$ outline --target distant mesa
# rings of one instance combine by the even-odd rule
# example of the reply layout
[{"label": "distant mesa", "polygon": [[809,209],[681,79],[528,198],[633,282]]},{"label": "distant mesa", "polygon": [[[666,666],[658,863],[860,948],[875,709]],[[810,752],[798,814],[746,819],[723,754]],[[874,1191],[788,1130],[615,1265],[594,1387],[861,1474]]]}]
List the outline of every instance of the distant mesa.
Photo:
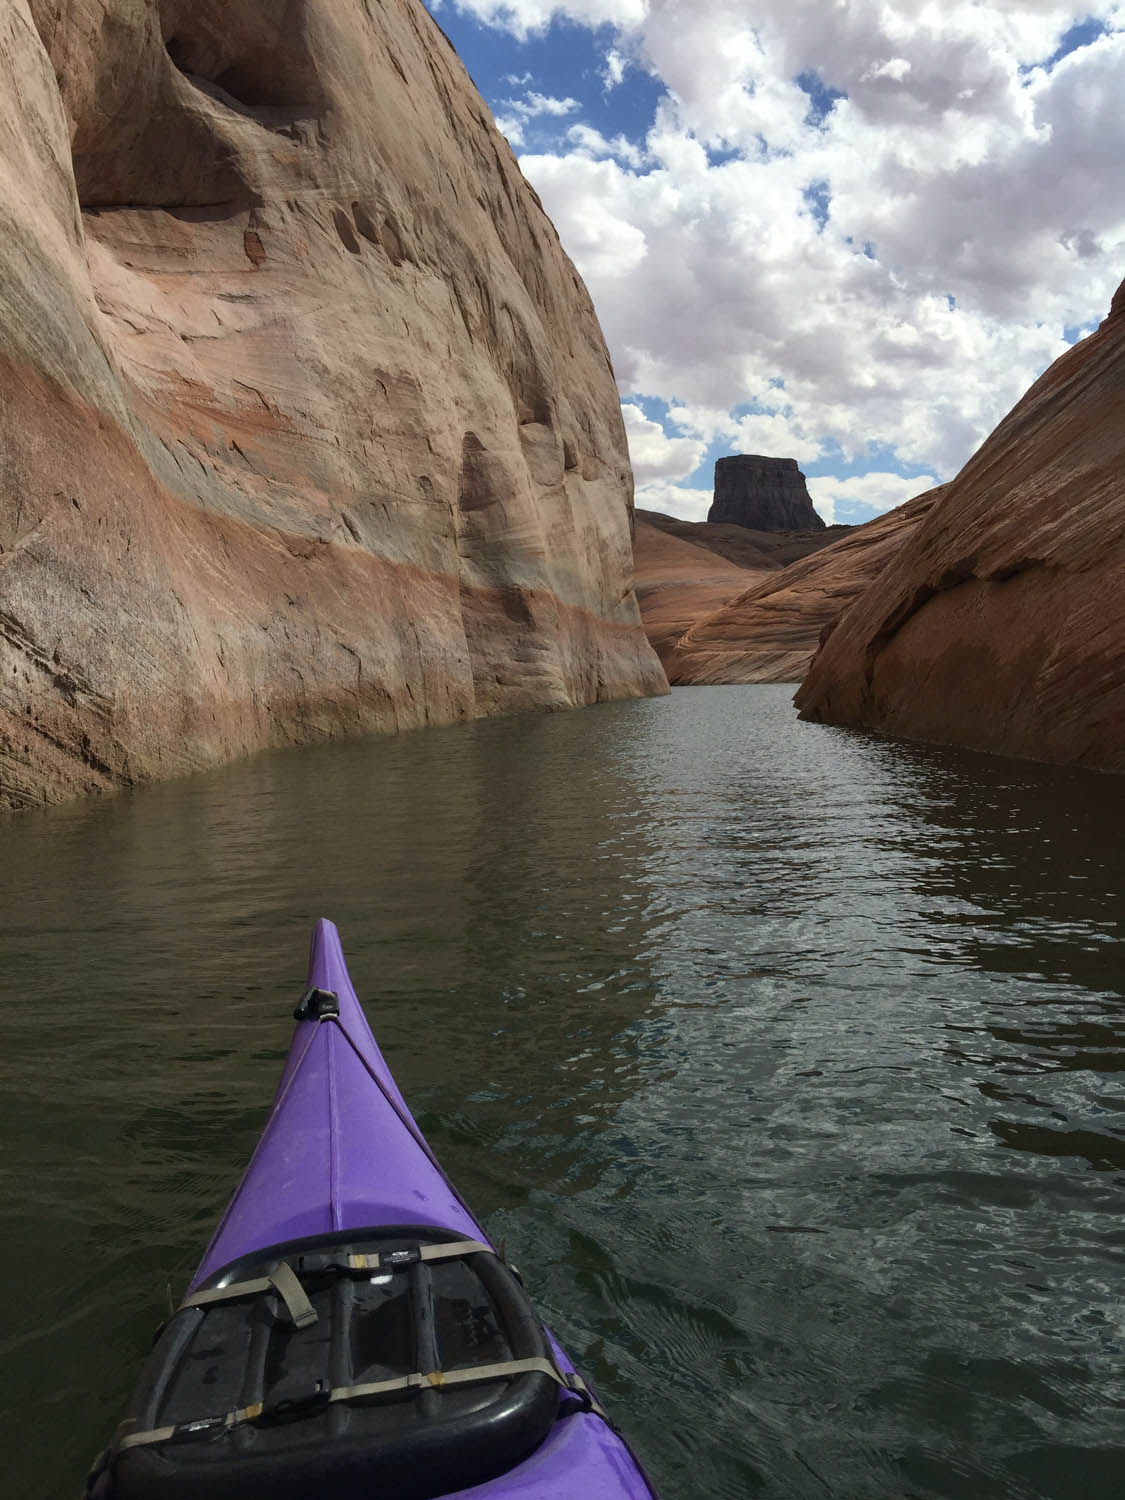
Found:
[{"label": "distant mesa", "polygon": [[708,522],[734,524],[758,531],[781,532],[824,530],[825,523],[814,509],[804,476],[795,459],[750,455],[736,455],[718,459],[715,466],[713,502],[708,514]]}]

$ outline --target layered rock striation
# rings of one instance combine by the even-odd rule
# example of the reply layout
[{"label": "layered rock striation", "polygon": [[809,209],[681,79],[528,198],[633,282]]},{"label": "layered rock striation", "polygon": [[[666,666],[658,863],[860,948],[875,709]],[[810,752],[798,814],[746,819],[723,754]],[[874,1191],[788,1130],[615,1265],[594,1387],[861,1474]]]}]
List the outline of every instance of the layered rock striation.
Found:
[{"label": "layered rock striation", "polygon": [[264,746],[665,690],[632,594],[631,477],[612,370],[586,290],[452,49],[418,0],[11,0],[0,34],[0,805],[14,806],[191,770]]},{"label": "layered rock striation", "polygon": [[872,728],[896,736],[965,746],[996,753],[1121,772],[1125,770],[1125,284],[1100,328],[1054,362],[953,481],[944,497],[865,596],[847,614],[819,652],[796,700],[804,719]]},{"label": "layered rock striation", "polygon": [[[786,566],[847,535],[852,528],[840,526],[818,532],[772,533],[753,531],[734,525],[690,522],[655,512],[637,510],[635,533],[636,590],[646,631],[667,672],[675,660],[682,669],[677,644],[699,624],[758,585],[778,576]],[[732,671],[739,672],[739,650],[731,652]],[[730,681],[758,680],[735,675]],[[677,681],[692,682],[690,673]],[[726,680],[720,676],[705,680]]]},{"label": "layered rock striation", "polygon": [[718,459],[715,465],[713,502],[708,513],[708,522],[733,524],[765,532],[823,530],[825,524],[813,507],[804,476],[794,459],[765,457],[757,455],[736,455]]},{"label": "layered rock striation", "polygon": [[635,530],[636,591],[646,633],[663,664],[674,651],[678,639],[703,615],[709,614],[746,590],[750,582],[768,575],[763,569],[751,570],[711,549],[680,537],[649,521],[644,512],[638,512]]},{"label": "layered rock striation", "polygon": [[832,529],[845,533],[839,539],[777,571],[768,572],[709,612],[701,612],[669,649],[659,649],[670,682],[676,685],[801,682],[818,647],[846,611],[865,592],[939,500],[944,490],[940,486],[862,526]]},{"label": "layered rock striation", "polygon": [[[854,529],[846,524],[799,532],[773,532],[757,531],[733,524],[688,521],[680,518],[639,508],[635,512],[637,535],[643,525],[658,530],[725,558],[742,568],[754,571],[776,571],[841,539]],[[642,571],[638,558],[638,579]]]}]

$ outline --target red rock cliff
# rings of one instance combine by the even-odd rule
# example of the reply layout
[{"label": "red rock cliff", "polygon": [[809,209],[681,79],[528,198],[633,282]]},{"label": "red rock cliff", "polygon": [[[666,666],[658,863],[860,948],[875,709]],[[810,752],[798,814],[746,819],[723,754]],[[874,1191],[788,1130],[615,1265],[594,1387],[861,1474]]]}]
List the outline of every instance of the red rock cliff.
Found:
[{"label": "red rock cliff", "polygon": [[416,0],[10,0],[0,27],[0,805],[11,806],[194,769],[264,746],[666,689],[631,594],[631,473],[609,360],[586,292],[451,47]]},{"label": "red rock cliff", "polygon": [[719,607],[696,618],[668,651],[655,642],[671,684],[689,685],[802,681],[820,641],[886,566],[943,493],[940,486],[863,525],[850,529],[838,540],[776,572],[761,576],[745,591],[729,596]]},{"label": "red rock cliff", "polygon": [[996,753],[1125,772],[1125,285],[1102,326],[1050,366],[952,483],[942,499],[870,590],[849,611],[820,650],[796,699],[803,718],[867,727],[909,738],[958,744]]}]

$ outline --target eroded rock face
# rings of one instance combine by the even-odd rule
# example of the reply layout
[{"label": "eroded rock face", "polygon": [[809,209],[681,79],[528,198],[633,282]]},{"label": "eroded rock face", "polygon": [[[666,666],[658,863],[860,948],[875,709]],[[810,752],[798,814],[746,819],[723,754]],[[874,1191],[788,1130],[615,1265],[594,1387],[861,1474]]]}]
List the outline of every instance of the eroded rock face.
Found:
[{"label": "eroded rock face", "polygon": [[[642,523],[725,558],[743,568],[754,571],[775,571],[843,538],[854,528],[845,524],[799,532],[764,532],[724,523],[696,522],[638,508],[635,513],[638,532]],[[638,560],[638,580],[641,571]]]},{"label": "eroded rock face", "polygon": [[0,31],[0,805],[13,806],[193,769],[264,746],[665,690],[663,674],[644,638],[631,585],[631,478],[614,380],[589,297],[452,49],[419,3],[391,0],[10,0]]},{"label": "eroded rock face", "polygon": [[681,636],[699,617],[710,613],[745,591],[749,584],[767,575],[763,569],[751,570],[703,546],[677,536],[645,518],[649,513],[638,512],[635,529],[636,592],[646,633],[663,664],[667,662]]},{"label": "eroded rock face", "polygon": [[813,507],[804,476],[794,459],[765,457],[757,455],[735,455],[718,459],[715,464],[714,497],[707,522],[733,524],[766,532],[822,530],[825,524]]},{"label": "eroded rock face", "polygon": [[1067,352],[1041,377],[950,485],[947,494],[867,594],[852,608],[818,654],[796,701],[804,718],[869,727],[889,734],[1113,771],[1125,771],[1125,285],[1100,329]]},{"label": "eroded rock face", "polygon": [[[681,638],[715,614],[725,615],[724,607],[779,574],[786,566],[848,535],[852,528],[839,526],[817,532],[773,533],[754,531],[734,525],[690,522],[656,512],[636,511],[635,541],[636,589],[645,629],[666,670],[685,671],[679,682],[695,681],[677,648]],[[746,669],[740,648],[728,653],[734,677],[706,677],[707,682],[773,680],[737,675]],[[810,658],[819,623],[808,636]]]},{"label": "eroded rock face", "polygon": [[755,582],[709,613],[702,613],[661,657],[671,683],[681,685],[781,682],[801,682],[817,649],[854,601],[861,597],[941,497],[944,487],[938,487],[861,526],[840,529],[845,534],[838,540],[777,571],[759,575]]}]

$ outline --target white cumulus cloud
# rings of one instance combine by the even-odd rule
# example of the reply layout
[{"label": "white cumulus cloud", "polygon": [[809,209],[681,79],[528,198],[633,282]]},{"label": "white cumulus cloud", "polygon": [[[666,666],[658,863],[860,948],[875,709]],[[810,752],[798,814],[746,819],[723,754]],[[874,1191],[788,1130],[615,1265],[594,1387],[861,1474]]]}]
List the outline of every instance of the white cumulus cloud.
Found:
[{"label": "white cumulus cloud", "polygon": [[669,436],[661,424],[647,418],[639,406],[625,401],[622,406],[632,465],[638,485],[653,480],[674,480],[686,478],[698,467],[705,453],[706,445],[695,438]]},{"label": "white cumulus cloud", "polygon": [[645,152],[620,133],[610,141],[594,128],[582,123],[568,128],[567,139],[573,146],[595,158],[613,157],[634,168],[641,166],[645,160]]},{"label": "white cumulus cloud", "polygon": [[712,492],[676,485],[670,482],[656,480],[637,487],[635,504],[639,508],[674,516],[687,521],[700,522],[705,521],[712,501]]},{"label": "white cumulus cloud", "polygon": [[[643,135],[597,130],[569,97],[538,109],[534,89],[502,111],[515,122],[537,119],[536,149],[520,159],[592,292],[625,397],[641,391],[669,405],[668,451],[643,427],[637,440],[656,466],[646,482],[675,486],[690,442],[794,457],[804,464],[871,464],[870,482],[813,478],[825,505],[847,501],[885,508],[926,485],[891,473],[895,463],[948,479],[1066,342],[1101,319],[1125,270],[1125,9],[1119,0],[1093,0],[1082,10],[1056,0],[954,0],[939,8],[925,0],[758,0],[697,0],[689,14],[677,0],[461,0],[462,9],[522,36],[554,17],[610,31],[594,45],[593,89],[604,107],[611,106],[626,68],[648,70],[664,91]],[[1081,21],[1086,42],[1058,58],[1060,40]]]},{"label": "white cumulus cloud", "polygon": [[627,65],[627,61],[624,55],[614,47],[605,53],[602,77],[605,92],[609,92],[623,81]]},{"label": "white cumulus cloud", "polygon": [[815,508],[827,524],[833,524],[837,506],[845,502],[860,507],[868,513],[863,519],[871,519],[934,487],[939,482],[933,475],[905,477],[896,473],[872,471],[864,475],[844,478],[821,476],[809,478],[807,484]]}]

